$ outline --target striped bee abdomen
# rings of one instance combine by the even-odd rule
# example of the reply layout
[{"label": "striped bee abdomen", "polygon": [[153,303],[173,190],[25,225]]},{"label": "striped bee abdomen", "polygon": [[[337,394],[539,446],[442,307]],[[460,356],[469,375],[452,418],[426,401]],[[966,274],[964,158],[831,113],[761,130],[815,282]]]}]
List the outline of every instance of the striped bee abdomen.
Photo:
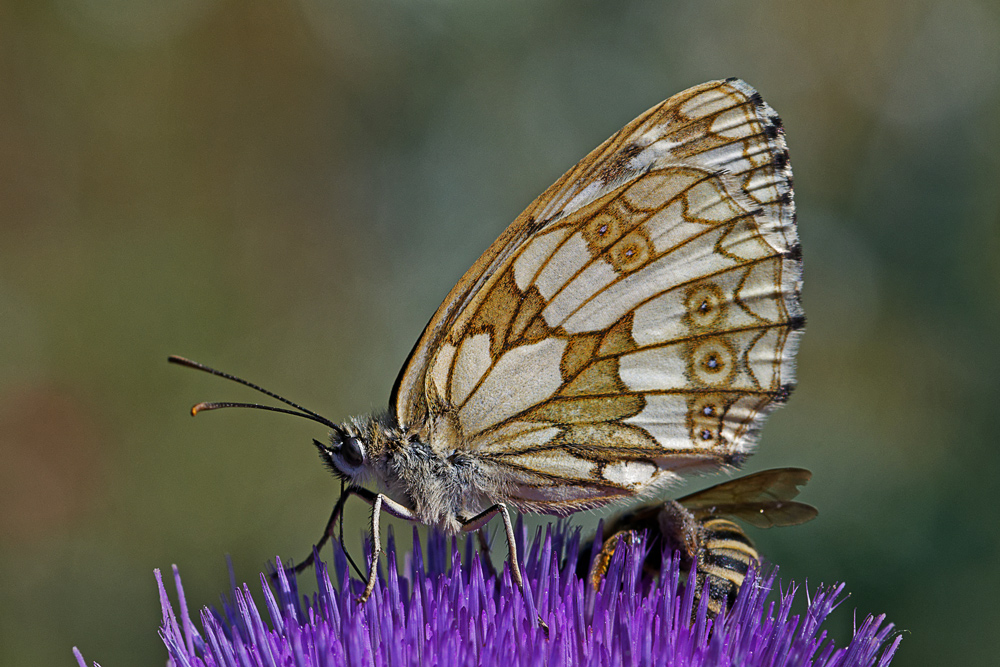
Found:
[{"label": "striped bee abdomen", "polygon": [[695,589],[696,609],[707,583],[708,598],[707,605],[710,617],[717,615],[724,605],[728,608],[732,607],[739,589],[744,581],[751,564],[759,565],[759,555],[751,540],[739,525],[727,519],[715,516],[709,516],[700,521],[700,542],[697,554]]}]

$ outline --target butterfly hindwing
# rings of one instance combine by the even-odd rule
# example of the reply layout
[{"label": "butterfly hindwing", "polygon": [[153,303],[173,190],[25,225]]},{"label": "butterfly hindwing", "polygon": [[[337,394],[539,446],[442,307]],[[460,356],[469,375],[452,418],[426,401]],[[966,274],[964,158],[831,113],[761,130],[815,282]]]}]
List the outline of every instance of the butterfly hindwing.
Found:
[{"label": "butterfly hindwing", "polygon": [[413,429],[439,449],[464,450],[481,457],[506,484],[512,502],[523,508],[559,513],[660,489],[685,469],[737,464],[751,451],[755,434],[767,412],[786,397],[791,385],[797,333],[802,321],[798,300],[800,268],[787,155],[778,117],[745,82],[728,81],[704,84],[673,97],[635,120],[581,161],[529,207],[458,283],[427,327],[398,380],[392,402],[401,427]]}]

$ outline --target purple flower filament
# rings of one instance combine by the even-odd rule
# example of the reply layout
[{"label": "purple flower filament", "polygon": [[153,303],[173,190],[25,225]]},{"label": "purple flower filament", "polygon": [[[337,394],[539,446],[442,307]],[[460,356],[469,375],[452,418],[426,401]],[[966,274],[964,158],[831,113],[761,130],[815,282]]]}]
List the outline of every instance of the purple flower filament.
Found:
[{"label": "purple flower filament", "polygon": [[[337,586],[332,585],[325,564],[317,560],[318,592],[309,599],[300,598],[294,577],[286,575],[278,562],[278,580],[273,589],[266,575],[260,575],[268,621],[259,612],[245,583],[220,610],[202,609],[200,631],[189,618],[179,575],[175,574],[180,616],[176,614],[157,570],[163,618],[160,634],[169,652],[168,665],[206,667],[375,665],[490,666],[550,665],[555,666],[699,666],[703,665],[860,667],[889,665],[900,640],[883,616],[866,618],[846,647],[836,648],[819,627],[843,599],[843,585],[819,589],[812,594],[804,617],[790,614],[797,588],[793,586],[769,603],[777,575],[750,571],[732,609],[715,619],[707,619],[705,595],[691,622],[695,591],[683,585],[677,558],[665,553],[660,576],[643,575],[644,544],[617,549],[601,588],[597,592],[575,572],[580,533],[559,522],[528,541],[524,526],[518,523],[519,543],[525,545],[524,569],[532,594],[526,602],[505,568],[498,583],[478,555],[467,548],[464,566],[455,540],[431,530],[422,548],[415,530],[413,552],[405,556],[401,574],[397,574],[396,549],[389,535],[387,570],[366,605],[355,602],[364,582],[349,579],[346,560],[339,551],[333,561]],[[537,625],[531,603],[551,628],[548,641]]]}]

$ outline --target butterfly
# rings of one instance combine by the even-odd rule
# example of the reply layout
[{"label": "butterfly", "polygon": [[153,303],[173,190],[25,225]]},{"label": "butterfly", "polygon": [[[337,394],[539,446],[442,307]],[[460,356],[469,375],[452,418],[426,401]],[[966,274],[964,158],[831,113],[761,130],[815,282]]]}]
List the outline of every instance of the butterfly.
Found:
[{"label": "butterfly", "polygon": [[192,413],[222,407],[259,407],[309,418],[330,427],[328,443],[314,441],[326,466],[346,484],[317,547],[328,540],[348,498],[355,495],[372,505],[372,550],[363,602],[376,586],[380,513],[441,527],[452,534],[477,530],[498,514],[504,522],[513,581],[524,591],[508,504],[519,510],[558,515],[659,494],[686,473],[739,466],[751,452],[766,414],[786,400],[793,386],[793,360],[804,321],[800,304],[801,248],[796,234],[791,170],[781,121],[755,90],[739,79],[705,83],[676,95],[642,114],[589,154],[532,203],[481,256],[447,296],[419,337],[392,388],[387,411],[338,424],[246,381],[176,356],[171,361],[217,374],[266,393],[293,409],[237,403],[202,403]]},{"label": "butterfly", "polygon": [[724,605],[731,607],[751,565],[759,567],[760,557],[752,541],[731,517],[761,528],[801,524],[814,519],[818,511],[810,505],[792,500],[811,477],[811,471],[799,468],[782,468],[767,470],[730,480],[677,499],[644,505],[612,518],[604,531],[611,536],[602,541],[598,534],[591,549],[582,548],[577,572],[587,577],[595,590],[600,587],[620,543],[639,544],[642,532],[646,533],[646,569],[658,572],[665,548],[680,553],[682,571],[694,571],[694,605],[691,613],[696,614],[703,591],[708,595],[706,607],[709,618],[718,615]]}]

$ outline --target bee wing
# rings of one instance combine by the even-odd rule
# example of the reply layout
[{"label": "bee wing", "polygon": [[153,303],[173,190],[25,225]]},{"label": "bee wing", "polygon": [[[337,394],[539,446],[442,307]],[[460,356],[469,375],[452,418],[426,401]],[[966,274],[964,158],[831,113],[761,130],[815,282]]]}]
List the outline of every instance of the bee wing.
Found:
[{"label": "bee wing", "polygon": [[799,303],[801,261],[794,221],[790,168],[779,118],[751,87],[739,80],[710,82],[678,94],[643,114],[588,155],[529,206],[462,278],[428,324],[396,382],[390,405],[400,425],[442,451],[473,450],[510,491],[509,499],[523,509],[559,513],[656,490],[677,478],[677,471],[739,464],[751,450],[765,415],[786,398],[792,386],[793,358],[803,320]]},{"label": "bee wing", "polygon": [[815,518],[818,512],[812,505],[790,500],[799,494],[799,487],[805,485],[812,476],[810,471],[799,468],[781,468],[767,470],[734,479],[708,488],[677,500],[699,519],[709,515],[720,515],[736,517],[760,528],[801,524]]}]

